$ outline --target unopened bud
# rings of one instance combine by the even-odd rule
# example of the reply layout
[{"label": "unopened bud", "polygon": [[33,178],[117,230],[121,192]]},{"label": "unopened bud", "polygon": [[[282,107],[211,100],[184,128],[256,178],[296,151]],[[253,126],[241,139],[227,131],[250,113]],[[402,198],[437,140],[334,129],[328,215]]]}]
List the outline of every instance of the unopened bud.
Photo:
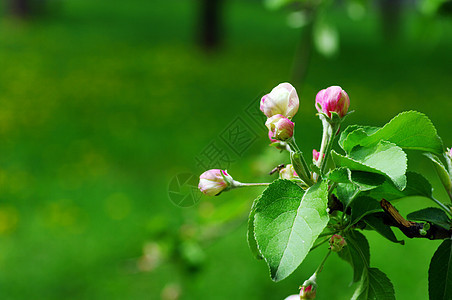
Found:
[{"label": "unopened bud", "polygon": [[297,113],[299,106],[299,99],[297,93],[295,89],[291,84],[287,83],[282,83],[277,86],[268,94],[262,97],[260,106],[260,110],[269,118],[275,115],[280,114],[290,119]]},{"label": "unopened bud", "polygon": [[300,295],[300,299],[315,299],[316,295],[316,288],[312,285],[308,285],[306,286],[302,286],[301,288]]},{"label": "unopened bud", "polygon": [[316,107],[319,113],[325,113],[328,117],[332,118],[332,112],[337,113],[341,118],[347,114],[349,108],[350,102],[348,94],[339,86],[332,86],[322,90],[316,95]]},{"label": "unopened bud", "polygon": [[230,187],[234,181],[232,177],[225,170],[215,169],[211,169],[201,174],[199,183],[198,187],[203,194],[210,196],[214,196],[219,194],[223,191]]},{"label": "unopened bud", "polygon": [[306,280],[300,288],[301,289],[300,292],[299,297],[300,295],[300,299],[315,299],[316,295],[317,286],[316,279],[316,273],[315,273],[307,280]]},{"label": "unopened bud", "polygon": [[450,148],[447,153],[447,154],[451,160],[452,158],[452,148]]},{"label": "unopened bud", "polygon": [[341,235],[335,234],[331,237],[330,242],[330,247],[331,251],[336,252],[340,252],[347,244],[345,240]]},{"label": "unopened bud", "polygon": [[273,138],[281,141],[285,141],[293,136],[294,127],[294,123],[287,118],[280,114],[273,116],[270,118],[268,118],[265,124],[271,133]]},{"label": "unopened bud", "polygon": [[[313,149],[313,161],[315,164],[318,160],[320,156],[320,152],[319,152],[315,149]],[[324,152],[323,157],[325,157],[325,153]]]}]

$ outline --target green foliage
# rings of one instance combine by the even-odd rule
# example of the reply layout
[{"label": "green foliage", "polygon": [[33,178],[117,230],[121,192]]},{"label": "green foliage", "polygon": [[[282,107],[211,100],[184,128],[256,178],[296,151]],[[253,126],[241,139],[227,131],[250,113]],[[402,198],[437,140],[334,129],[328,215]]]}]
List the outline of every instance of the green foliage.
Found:
[{"label": "green foliage", "polygon": [[429,222],[436,225],[440,226],[447,230],[451,229],[451,221],[450,219],[444,211],[438,208],[431,207],[429,208],[425,208],[411,213],[406,216],[408,220]]},{"label": "green foliage", "polygon": [[407,185],[405,189],[401,191],[389,180],[385,181],[382,185],[368,192],[369,196],[379,200],[384,199],[389,201],[403,198],[411,196],[422,196],[428,198],[432,198],[432,187],[428,180],[420,174],[410,171],[406,173]]},{"label": "green foliage", "polygon": [[401,148],[387,141],[381,141],[377,144],[370,147],[356,147],[346,156],[344,156],[332,151],[332,156],[335,163],[340,167],[346,167],[351,170],[362,171],[380,174],[385,176],[392,180],[399,190],[403,190],[406,185],[406,179],[405,174],[407,166],[407,162],[406,155]]},{"label": "green foliage", "polygon": [[[424,153],[425,156],[429,158],[432,162],[439,177],[442,183],[446,190],[450,191],[452,189],[452,185],[451,170],[448,171],[447,168],[441,161],[437,156],[430,153]],[[446,159],[448,159],[447,157],[446,155]]]},{"label": "green foliage", "polygon": [[387,276],[383,272],[376,268],[370,268],[365,270],[362,279],[358,288],[353,295],[352,300],[395,300],[395,295],[394,288],[391,282]]},{"label": "green foliage", "polygon": [[277,180],[269,186],[255,204],[254,227],[255,237],[259,250],[269,267],[272,279],[278,282],[291,274],[305,258],[318,236],[323,230],[327,224],[329,219],[327,211],[327,181],[314,185],[305,192],[296,184],[286,180]]},{"label": "green foliage", "polygon": [[429,294],[430,300],[448,300],[452,299],[452,239],[447,239],[443,241],[434,254],[431,261],[429,269]]},{"label": "green foliage", "polygon": [[335,169],[328,174],[328,179],[333,181],[337,183],[351,183],[355,185],[360,191],[364,191],[373,189],[382,184],[385,180],[384,176],[380,175],[381,174],[359,171],[352,171],[347,168],[341,167],[336,169]]},{"label": "green foliage", "polygon": [[404,240],[398,241],[392,229],[388,225],[384,223],[384,219],[385,213],[381,212],[377,212],[364,216],[363,220],[369,227],[377,232],[390,241],[396,243],[404,244]]},{"label": "green foliage", "polygon": [[353,282],[357,282],[361,280],[364,272],[369,266],[370,262],[370,255],[369,244],[367,240],[364,235],[357,231],[351,231],[345,238],[347,245],[342,251],[338,253],[340,257],[346,261],[352,266],[353,270]]},{"label": "green foliage", "polygon": [[[443,150],[442,142],[435,128],[429,118],[421,113],[413,111],[407,111],[399,114],[383,127],[377,131],[371,127],[357,127],[358,132],[355,134],[349,130],[344,131],[347,137],[342,138],[343,142],[343,149],[352,149],[358,145],[368,147],[382,141],[387,141],[395,144],[403,149],[424,151],[438,154],[442,154]],[[354,134],[349,139],[347,134]]]},{"label": "green foliage", "polygon": [[375,213],[379,211],[381,211],[381,207],[378,201],[372,198],[365,196],[360,196],[355,199],[350,205],[351,208],[350,225],[354,225],[364,217],[369,214]]}]

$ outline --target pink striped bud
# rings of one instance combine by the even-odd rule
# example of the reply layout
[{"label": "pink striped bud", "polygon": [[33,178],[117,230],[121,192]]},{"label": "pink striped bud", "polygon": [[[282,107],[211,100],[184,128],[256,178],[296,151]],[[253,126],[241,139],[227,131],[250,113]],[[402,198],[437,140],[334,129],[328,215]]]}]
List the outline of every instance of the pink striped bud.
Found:
[{"label": "pink striped bud", "polygon": [[319,113],[323,113],[327,115],[327,116],[331,118],[333,112],[337,113],[341,118],[347,114],[349,108],[350,102],[349,97],[345,91],[339,86],[332,86],[322,90],[316,95],[316,107]]},{"label": "pink striped bud", "polygon": [[280,114],[279,114],[269,118],[268,118],[265,124],[269,130],[273,134],[272,138],[282,141],[284,141],[292,137],[293,135],[294,127],[294,123],[287,118]]},{"label": "pink striped bud", "polygon": [[275,115],[280,114],[287,118],[291,119],[297,112],[299,107],[299,99],[297,93],[295,89],[291,84],[287,83],[282,83],[277,86],[268,94],[262,97],[260,106],[260,110],[269,118]]},{"label": "pink striped bud", "polygon": [[340,252],[347,244],[345,240],[341,235],[335,234],[330,238],[330,249],[334,252]]},{"label": "pink striped bud", "polygon": [[233,179],[225,170],[216,169],[212,169],[207,171],[200,175],[200,179],[198,187],[203,194],[210,196],[214,196],[219,194],[230,186],[232,185]]}]

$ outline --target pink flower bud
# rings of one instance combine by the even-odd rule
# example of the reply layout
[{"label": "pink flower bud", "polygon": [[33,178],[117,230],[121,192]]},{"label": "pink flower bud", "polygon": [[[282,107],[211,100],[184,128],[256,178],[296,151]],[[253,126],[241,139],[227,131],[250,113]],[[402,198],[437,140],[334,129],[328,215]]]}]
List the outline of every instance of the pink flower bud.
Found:
[{"label": "pink flower bud", "polygon": [[330,247],[333,252],[340,252],[347,244],[345,240],[341,235],[335,234],[331,237],[330,242]]},{"label": "pink flower bud", "polygon": [[300,295],[300,299],[315,299],[316,295],[316,291],[315,287],[312,286],[314,285],[309,285],[307,286],[302,286],[301,288]]},{"label": "pink flower bud", "polygon": [[296,178],[298,178],[298,176],[294,169],[292,164],[289,164],[280,170],[280,179],[283,179],[292,180]]},{"label": "pink flower bud", "polygon": [[[320,154],[316,149],[313,149],[313,161],[314,163],[318,161]],[[323,159],[325,156],[325,154],[323,154]]]},{"label": "pink flower bud", "polygon": [[216,169],[212,169],[207,171],[200,175],[200,179],[198,187],[203,194],[210,196],[214,196],[219,194],[226,189],[232,184],[233,178],[224,170]]},{"label": "pink flower bud", "polygon": [[291,119],[297,112],[299,107],[299,99],[297,93],[295,89],[291,84],[287,83],[282,83],[277,86],[268,94],[262,97],[260,106],[260,110],[269,118],[275,115],[280,114],[287,118]]},{"label": "pink flower bud", "polygon": [[341,118],[347,114],[350,103],[349,97],[345,91],[339,86],[332,86],[322,90],[316,95],[316,107],[319,112],[325,114],[331,118],[331,113],[336,112]]},{"label": "pink flower bud", "polygon": [[272,143],[276,143],[280,141],[277,141],[279,140],[273,139],[274,133],[271,131],[269,131],[268,136],[270,140]]},{"label": "pink flower bud", "polygon": [[294,127],[294,123],[287,118],[280,114],[279,114],[269,118],[268,118],[265,124],[269,130],[273,135],[272,137],[278,140],[283,141],[287,140],[293,136]]}]

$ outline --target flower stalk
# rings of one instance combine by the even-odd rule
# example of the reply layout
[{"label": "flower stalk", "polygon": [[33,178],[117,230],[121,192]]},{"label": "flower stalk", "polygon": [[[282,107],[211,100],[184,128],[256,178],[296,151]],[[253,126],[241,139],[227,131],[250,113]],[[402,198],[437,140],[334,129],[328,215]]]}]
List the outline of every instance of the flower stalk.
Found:
[{"label": "flower stalk", "polygon": [[314,183],[312,180],[311,176],[311,172],[305,160],[301,151],[295,141],[294,136],[286,141],[290,149],[290,156],[292,164],[297,174],[303,182],[305,182],[308,186],[312,186]]}]

